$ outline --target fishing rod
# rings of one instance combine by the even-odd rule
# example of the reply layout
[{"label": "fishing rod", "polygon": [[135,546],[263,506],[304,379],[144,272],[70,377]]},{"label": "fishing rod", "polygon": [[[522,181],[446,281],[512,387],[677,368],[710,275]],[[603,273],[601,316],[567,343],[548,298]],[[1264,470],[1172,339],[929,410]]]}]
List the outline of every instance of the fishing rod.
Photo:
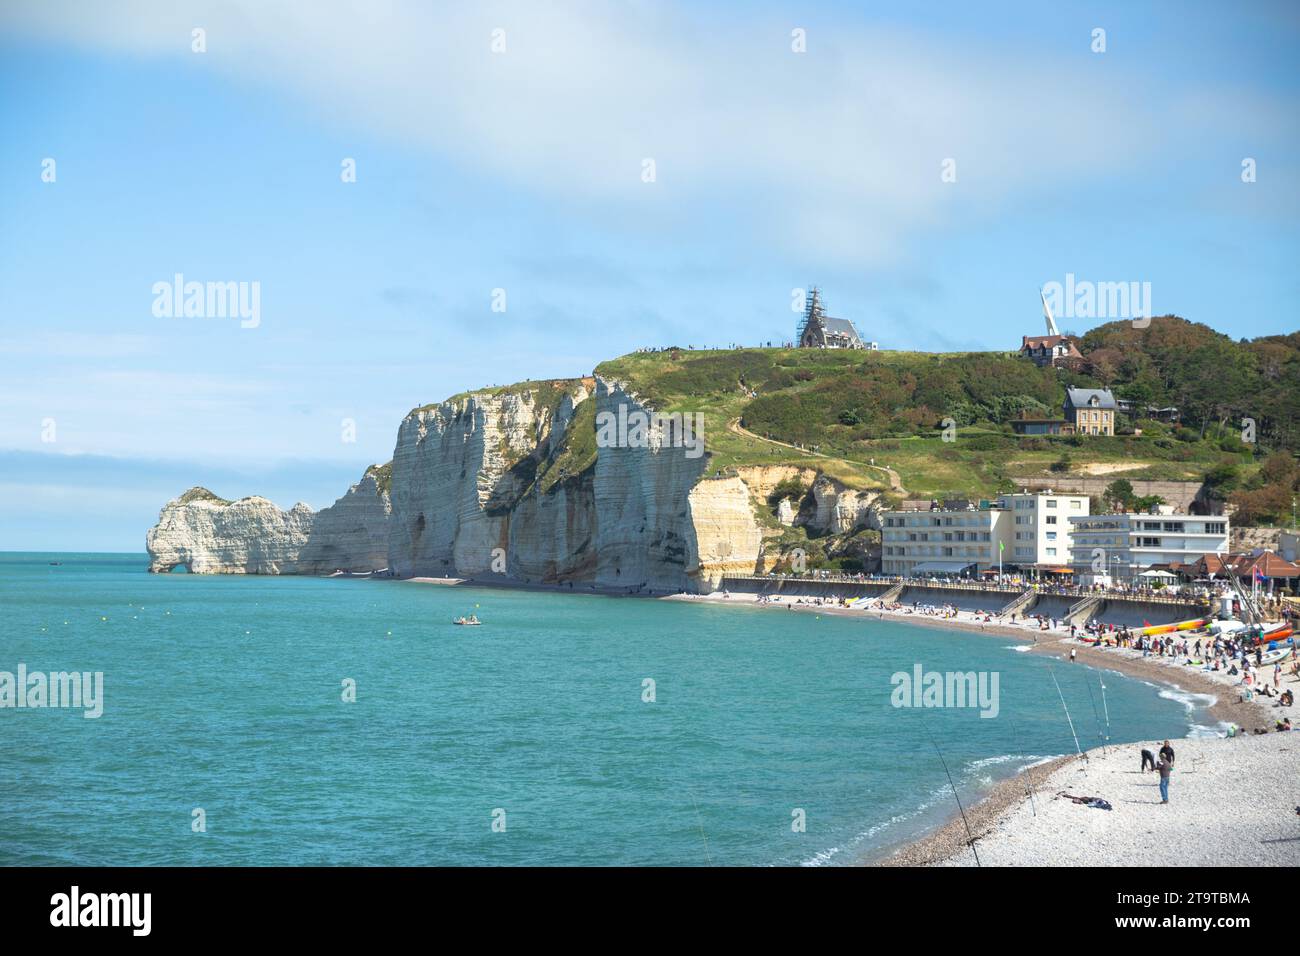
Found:
[{"label": "fishing rod", "polygon": [[705,834],[699,808],[693,792],[689,787],[687,787],[688,793],[691,797],[697,818],[697,824],[703,840],[706,857],[710,866],[713,866],[713,864],[706,834]]},{"label": "fishing rod", "polygon": [[1099,681],[1103,703],[1103,707],[1105,714],[1107,733],[1107,740],[1109,740],[1111,730],[1108,709],[1105,692],[1104,678],[1099,674]]},{"label": "fishing rod", "polygon": [[1102,745],[1103,753],[1106,754],[1106,737],[1102,731],[1100,715],[1096,707],[1095,701],[1095,697],[1091,689],[1090,683],[1085,680],[1085,685],[1088,690],[1092,707],[1094,711],[1094,716],[1097,723],[1099,736],[1103,741]]},{"label": "fishing rod", "polygon": [[1049,674],[1052,678],[1063,706],[1072,735],[1076,744],[1076,748],[1078,755],[1084,759],[1083,771],[1086,777],[1087,761],[1084,755],[1067,706],[1061,689],[1052,669],[1049,666]]},{"label": "fishing rod", "polygon": [[[1036,804],[1034,800],[1034,795],[1031,783],[1030,768],[1026,765],[1023,771],[1025,775],[1026,792],[1031,804],[1031,808],[1036,818]],[[1017,723],[1012,719],[1011,723],[1013,735],[1015,739],[1018,752],[1023,761],[1027,761],[1020,740]]]},{"label": "fishing rod", "polygon": [[972,850],[978,867],[982,867],[975,845],[975,839],[952,777],[937,743],[930,737],[931,742],[937,753],[949,782],[968,834],[968,844]]}]

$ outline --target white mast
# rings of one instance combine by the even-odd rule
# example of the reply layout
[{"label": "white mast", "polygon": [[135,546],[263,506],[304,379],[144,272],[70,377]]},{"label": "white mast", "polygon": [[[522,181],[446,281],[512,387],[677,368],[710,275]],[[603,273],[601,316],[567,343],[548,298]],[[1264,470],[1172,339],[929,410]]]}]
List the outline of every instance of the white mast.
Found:
[{"label": "white mast", "polygon": [[1044,294],[1040,288],[1040,297],[1042,301],[1048,335],[1056,336],[1060,334]]}]

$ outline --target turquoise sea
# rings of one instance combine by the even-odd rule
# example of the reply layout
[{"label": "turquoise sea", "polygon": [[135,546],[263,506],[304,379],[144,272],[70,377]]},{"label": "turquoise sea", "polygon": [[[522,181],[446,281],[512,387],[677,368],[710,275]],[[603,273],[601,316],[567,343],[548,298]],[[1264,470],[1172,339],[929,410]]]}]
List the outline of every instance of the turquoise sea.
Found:
[{"label": "turquoise sea", "polygon": [[[1113,742],[1181,736],[1206,720],[1195,699],[1127,678],[1014,651],[1009,638],[768,609],[364,580],[147,574],[145,555],[0,553],[0,671],[103,671],[105,712],[96,720],[74,710],[0,708],[0,864],[492,864],[845,864],[868,859],[950,817],[956,810],[939,752],[965,800],[1027,763],[1076,749],[1049,667],[1058,678],[1083,748],[1099,745],[1107,713]],[[976,710],[894,708],[890,676],[919,662],[927,671],[998,671],[1000,715],[982,720]],[[486,623],[481,629],[451,626],[451,617],[473,611]],[[192,831],[194,809],[205,811],[206,832]],[[341,699],[347,679],[355,681],[356,702]],[[650,678],[656,700],[642,700]],[[806,832],[792,828],[801,810]]]}]

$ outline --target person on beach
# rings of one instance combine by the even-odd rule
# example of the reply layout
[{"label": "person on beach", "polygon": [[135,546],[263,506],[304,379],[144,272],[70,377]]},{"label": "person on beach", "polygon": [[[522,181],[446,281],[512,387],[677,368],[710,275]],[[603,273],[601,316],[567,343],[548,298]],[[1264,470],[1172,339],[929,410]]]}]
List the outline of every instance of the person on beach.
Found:
[{"label": "person on beach", "polygon": [[1156,761],[1154,756],[1150,750],[1143,748],[1141,751],[1141,765],[1140,772],[1145,773],[1149,768],[1154,770],[1156,766]]},{"label": "person on beach", "polygon": [[1073,664],[1076,660],[1077,652],[1075,648],[1071,646],[1069,657],[1069,661]]},{"label": "person on beach", "polygon": [[1175,760],[1175,753],[1170,744],[1169,740],[1165,740],[1159,752],[1161,759],[1168,762],[1172,766]]},{"label": "person on beach", "polygon": [[1166,742],[1166,748],[1162,748],[1161,752],[1162,758],[1156,765],[1156,769],[1160,775],[1159,787],[1161,795],[1161,804],[1169,804],[1168,792],[1169,780],[1173,767],[1172,757],[1168,760],[1164,759],[1163,755],[1167,746]]}]

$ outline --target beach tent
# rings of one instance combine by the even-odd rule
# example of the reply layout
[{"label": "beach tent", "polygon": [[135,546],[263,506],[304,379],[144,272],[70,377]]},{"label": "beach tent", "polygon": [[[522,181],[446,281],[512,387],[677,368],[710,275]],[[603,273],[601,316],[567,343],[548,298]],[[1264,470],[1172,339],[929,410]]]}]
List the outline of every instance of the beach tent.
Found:
[{"label": "beach tent", "polygon": [[1166,570],[1152,569],[1140,573],[1138,576],[1150,580],[1174,581],[1178,580],[1178,576]]}]

